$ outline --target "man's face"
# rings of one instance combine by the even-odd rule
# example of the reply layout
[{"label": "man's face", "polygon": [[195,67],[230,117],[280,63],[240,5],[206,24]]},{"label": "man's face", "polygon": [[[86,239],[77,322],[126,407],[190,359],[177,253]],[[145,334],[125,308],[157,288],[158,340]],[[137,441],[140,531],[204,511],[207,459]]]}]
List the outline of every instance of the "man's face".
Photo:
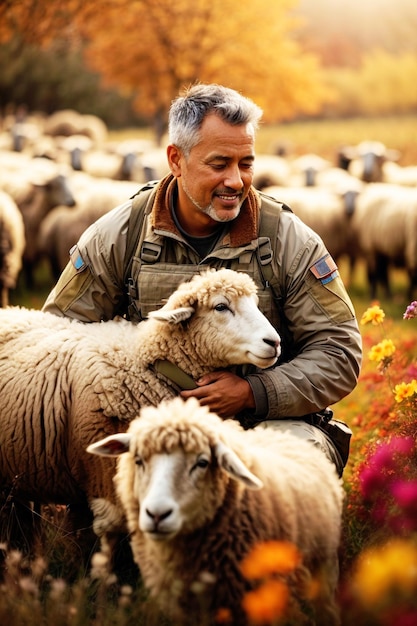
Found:
[{"label": "man's face", "polygon": [[206,234],[212,230],[215,222],[225,222],[235,219],[239,214],[241,206],[246,198],[253,179],[254,147],[254,133],[251,125],[230,125],[214,114],[210,114],[204,121],[201,128],[201,140],[191,151],[187,159],[176,146],[168,146],[168,156],[172,173],[178,178],[178,199],[177,216],[184,229],[191,234]]}]

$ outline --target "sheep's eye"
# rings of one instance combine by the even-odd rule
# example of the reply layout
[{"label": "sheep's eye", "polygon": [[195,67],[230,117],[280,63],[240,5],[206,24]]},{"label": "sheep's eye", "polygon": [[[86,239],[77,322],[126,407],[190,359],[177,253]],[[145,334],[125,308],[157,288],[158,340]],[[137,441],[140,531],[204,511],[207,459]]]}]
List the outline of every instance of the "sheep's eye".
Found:
[{"label": "sheep's eye", "polygon": [[195,467],[204,468],[208,467],[209,463],[209,461],[208,460],[204,458],[201,458],[196,462]]},{"label": "sheep's eye", "polygon": [[135,463],[138,467],[142,467],[143,465],[143,461],[140,457],[136,457],[135,459]]},{"label": "sheep's eye", "polygon": [[228,306],[224,303],[219,303],[213,308],[217,311],[222,312],[228,310],[230,310]]}]

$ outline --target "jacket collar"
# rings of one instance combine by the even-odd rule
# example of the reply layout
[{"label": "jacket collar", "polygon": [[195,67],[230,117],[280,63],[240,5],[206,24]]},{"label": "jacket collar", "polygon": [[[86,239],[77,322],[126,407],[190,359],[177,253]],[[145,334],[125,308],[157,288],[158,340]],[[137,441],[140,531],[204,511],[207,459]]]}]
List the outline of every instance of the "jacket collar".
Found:
[{"label": "jacket collar", "polygon": [[[247,198],[242,206],[239,216],[230,223],[230,228],[223,239],[223,245],[234,247],[245,245],[249,243],[258,237],[260,204],[261,205],[260,199],[255,189],[251,187]],[[178,234],[170,209],[172,195],[174,194],[177,184],[177,179],[171,174],[162,179],[158,185],[151,214],[151,222],[153,229],[159,229]]]}]

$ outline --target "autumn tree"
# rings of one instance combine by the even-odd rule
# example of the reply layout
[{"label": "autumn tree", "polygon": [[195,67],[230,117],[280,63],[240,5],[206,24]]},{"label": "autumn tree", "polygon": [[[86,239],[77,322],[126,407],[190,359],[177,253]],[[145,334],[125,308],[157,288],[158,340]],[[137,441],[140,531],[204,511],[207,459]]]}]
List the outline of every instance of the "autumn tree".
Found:
[{"label": "autumn tree", "polygon": [[256,101],[265,111],[264,121],[276,121],[290,119],[300,113],[309,114],[317,113],[324,101],[330,97],[330,92],[324,85],[316,58],[312,55],[304,55],[291,34],[298,25],[291,12],[295,0],[252,0],[242,3],[237,0],[133,0],[119,0],[111,3],[106,3],[87,21],[77,22],[88,41],[86,57],[91,66],[98,70],[109,84],[117,85],[127,93],[135,95],[136,110],[154,120],[159,138],[164,130],[169,106],[182,87],[197,82],[218,82],[239,90]]},{"label": "autumn tree", "polygon": [[299,25],[292,11],[297,0],[248,0],[244,3],[234,0],[109,0],[87,1],[83,0],[4,0],[0,5],[0,42],[17,34],[19,41],[46,47],[51,45],[55,38],[66,38],[72,45],[82,47],[87,63],[101,74],[106,84],[116,87],[134,100],[136,111],[154,121],[159,139],[165,128],[169,105],[181,88],[197,81],[221,83],[239,90],[255,100],[265,111],[264,120],[272,122],[289,119],[301,114],[316,114],[331,94],[324,84],[316,56],[304,53],[293,35]]}]

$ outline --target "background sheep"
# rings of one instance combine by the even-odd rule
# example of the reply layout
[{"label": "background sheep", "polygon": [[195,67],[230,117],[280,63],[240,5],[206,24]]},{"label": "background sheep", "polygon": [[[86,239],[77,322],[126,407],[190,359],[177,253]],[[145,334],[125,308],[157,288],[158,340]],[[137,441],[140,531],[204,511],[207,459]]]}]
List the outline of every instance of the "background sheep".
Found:
[{"label": "background sheep", "polygon": [[65,172],[50,160],[41,158],[31,159],[19,153],[15,153],[16,157],[21,157],[21,159],[10,159],[3,154],[0,160],[0,188],[7,192],[15,201],[23,217],[26,244],[23,256],[23,269],[27,287],[34,288],[34,269],[39,259],[37,243],[40,225],[43,219],[54,207],[59,205],[74,206],[75,200],[68,184],[68,178]]},{"label": "background sheep", "polygon": [[[257,542],[269,540],[289,541],[297,547],[302,557],[302,566],[288,579],[294,600],[293,612],[285,623],[312,624],[300,607],[304,603],[309,605],[308,590],[309,575],[319,583],[319,591],[312,601],[317,625],[339,624],[335,598],[338,576],[338,549],[340,538],[343,495],[343,488],[329,460],[310,443],[289,434],[267,429],[242,430],[233,420],[223,421],[193,400],[176,399],[143,409],[124,435],[109,437],[88,447],[90,453],[114,456],[120,454],[115,481],[118,496],[125,511],[134,555],[145,583],[160,608],[182,624],[204,623],[205,613],[198,615],[198,607],[208,609],[212,619],[219,608],[230,609],[234,626],[247,623],[242,610],[242,599],[249,586],[240,569],[240,562]],[[193,585],[211,576],[211,582],[199,598],[192,590]]]},{"label": "background sheep", "polygon": [[50,265],[52,276],[56,282],[69,259],[69,250],[79,239],[81,235],[90,225],[107,212],[131,198],[140,188],[140,184],[129,181],[120,181],[103,178],[99,180],[86,176],[83,181],[83,174],[75,173],[70,182],[76,201],[76,207],[72,208],[64,206],[56,207],[44,218],[39,228],[37,246],[40,257],[44,257]]},{"label": "background sheep", "polygon": [[360,254],[356,239],[352,235],[351,221],[355,208],[356,200],[358,193],[356,189],[352,188],[341,193],[322,187],[275,187],[265,187],[264,192],[289,206],[298,217],[321,237],[333,258],[338,261],[344,256],[348,257],[350,265],[350,275],[346,280],[347,284],[352,281],[355,262]]},{"label": "background sheep", "polygon": [[9,303],[9,291],[15,288],[20,270],[22,266],[22,259],[25,243],[24,226],[22,216],[16,204],[8,194],[0,190],[0,307],[6,307]]},{"label": "background sheep", "polygon": [[375,299],[377,295],[378,284],[384,287],[387,298],[392,296],[389,281],[389,268],[395,266],[406,268],[409,277],[408,298],[412,300],[414,290],[417,286],[417,188],[380,183],[367,185],[357,198],[355,211],[352,221],[353,236],[357,239],[366,259],[371,299]]},{"label": "background sheep", "polygon": [[346,146],[339,149],[338,164],[344,167],[354,176],[363,181],[368,183],[375,182],[382,182],[384,179],[383,171],[384,165],[387,161],[394,161],[398,160],[400,155],[397,150],[389,149],[381,142],[368,140],[359,143],[357,146]]},{"label": "background sheep", "polygon": [[86,324],[39,311],[13,307],[0,310],[0,483],[9,495],[42,503],[84,503],[100,496],[105,522],[95,520],[94,530],[101,535],[121,523],[121,513],[109,503],[113,500],[112,479],[99,458],[95,463],[85,450],[92,441],[126,428],[143,405],[154,404],[177,393],[177,386],[160,376],[153,366],[160,359],[168,359],[195,379],[213,369],[249,362],[263,368],[274,364],[279,355],[279,336],[257,307],[256,286],[247,275],[223,269],[217,272],[209,271],[178,287],[161,309],[137,326],[124,320]]}]

